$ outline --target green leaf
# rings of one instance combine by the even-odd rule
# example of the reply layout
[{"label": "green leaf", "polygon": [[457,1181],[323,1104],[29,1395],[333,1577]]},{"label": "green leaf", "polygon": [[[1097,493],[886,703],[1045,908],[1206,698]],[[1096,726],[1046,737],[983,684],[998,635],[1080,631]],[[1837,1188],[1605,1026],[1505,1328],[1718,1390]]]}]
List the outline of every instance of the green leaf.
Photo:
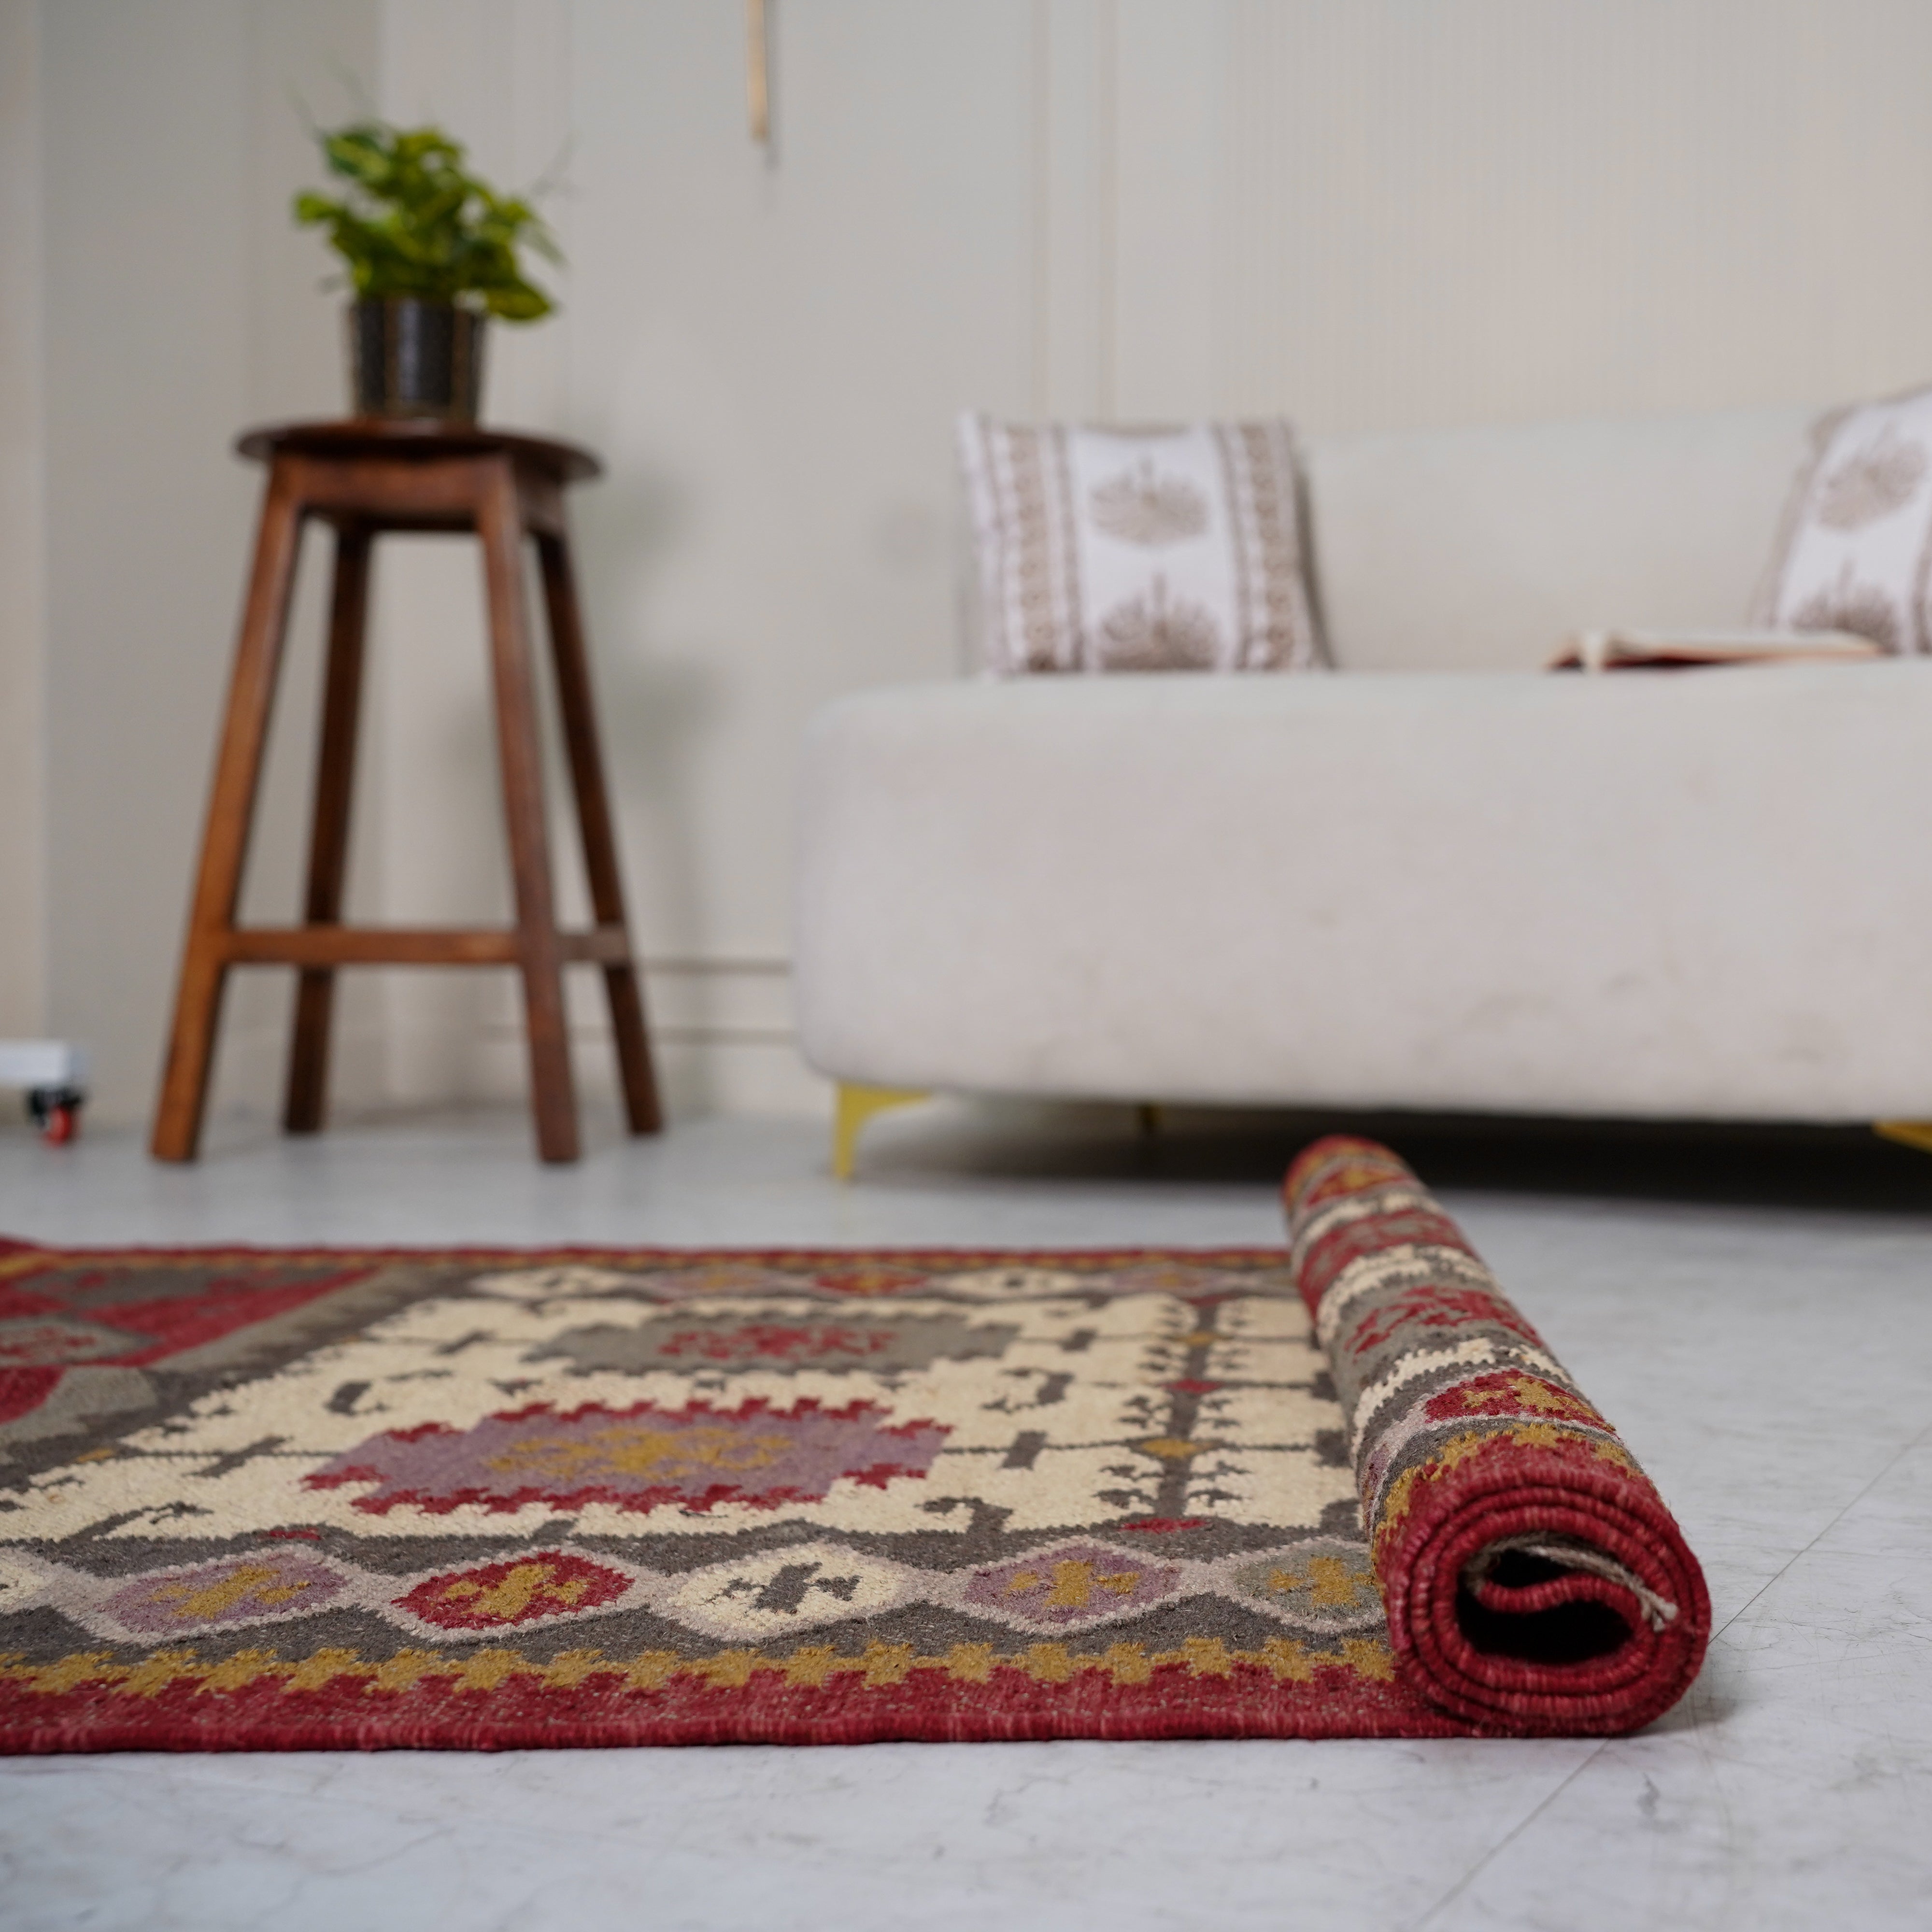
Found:
[{"label": "green leaf", "polygon": [[530,200],[500,193],[466,170],[464,147],[434,125],[406,130],[370,120],[317,135],[325,164],[348,186],[340,200],[310,190],[296,196],[291,212],[298,225],[319,226],[346,267],[358,296],[412,296],[442,302],[472,297],[488,313],[511,323],[532,322],[554,310],[550,297],[524,278],[518,255],[522,246],[558,264],[563,259],[554,237]]}]

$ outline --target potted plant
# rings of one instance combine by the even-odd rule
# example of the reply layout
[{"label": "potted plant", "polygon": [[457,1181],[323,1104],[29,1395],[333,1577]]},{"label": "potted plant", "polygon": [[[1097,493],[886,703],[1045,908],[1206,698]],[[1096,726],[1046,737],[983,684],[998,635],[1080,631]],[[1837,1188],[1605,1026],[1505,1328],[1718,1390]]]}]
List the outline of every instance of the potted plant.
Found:
[{"label": "potted plant", "polygon": [[528,201],[500,194],[466,169],[466,148],[435,126],[407,130],[369,120],[317,136],[328,170],[347,184],[339,197],[311,191],[297,196],[292,209],[298,224],[320,226],[344,262],[355,298],[348,310],[352,406],[356,415],[476,422],[478,412],[485,317],[525,324],[551,313],[553,301],[524,276],[518,250],[525,245],[555,262],[562,259],[547,226]]}]

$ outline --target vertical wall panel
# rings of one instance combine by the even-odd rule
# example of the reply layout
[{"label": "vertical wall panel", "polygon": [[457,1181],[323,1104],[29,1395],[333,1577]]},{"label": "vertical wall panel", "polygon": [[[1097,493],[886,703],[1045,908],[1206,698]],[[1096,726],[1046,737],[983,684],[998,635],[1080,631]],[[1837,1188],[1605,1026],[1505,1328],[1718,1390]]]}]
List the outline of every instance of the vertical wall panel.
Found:
[{"label": "vertical wall panel", "polygon": [[1907,318],[1932,298],[1928,255],[1906,242],[1932,221],[1932,142],[1908,100],[1932,51],[1932,13],[1885,0],[1226,0],[1231,25],[1228,198],[1220,306],[1221,405],[1289,409],[1314,428],[1346,428],[1704,407],[1881,388],[1923,374],[1928,359]]},{"label": "vertical wall panel", "polygon": [[1102,421],[1113,416],[1116,386],[1114,338],[1118,120],[1116,109],[1118,25],[1117,0],[1034,0],[1036,20],[1031,81],[1036,113],[1033,374],[1031,413],[1040,418]]},{"label": "vertical wall panel", "polygon": [[130,8],[107,0],[67,0],[44,10],[48,492],[50,1024],[93,1046],[103,1111],[110,1116],[143,1105],[158,1064],[207,777],[206,759],[235,618],[250,491],[225,445],[248,412],[246,14],[240,0],[183,0],[165,9]]},{"label": "vertical wall panel", "polygon": [[[272,212],[310,169],[287,89],[316,94],[333,60],[367,63],[354,38],[367,10],[310,0],[176,0],[158,9],[108,0],[65,0],[41,8],[46,495],[47,1023],[94,1049],[97,1105],[103,1119],[142,1118],[158,1068],[260,476],[230,454],[232,436],[267,411],[338,406],[334,326],[314,313],[314,260],[298,268],[294,250],[265,266],[282,240]],[[292,903],[298,773],[284,759],[257,856],[282,880],[275,903]],[[286,990],[248,975],[230,1042],[239,1045]]]},{"label": "vertical wall panel", "polygon": [[1119,420],[1163,421],[1208,413],[1216,386],[1216,271],[1219,232],[1220,145],[1228,72],[1223,8],[1192,0],[1120,0],[1115,56],[1114,255],[1111,326],[1114,373],[1110,412]]},{"label": "vertical wall panel", "polygon": [[45,996],[45,717],[44,494],[40,36],[36,0],[0,0],[0,1036],[35,1036],[43,1028]]}]

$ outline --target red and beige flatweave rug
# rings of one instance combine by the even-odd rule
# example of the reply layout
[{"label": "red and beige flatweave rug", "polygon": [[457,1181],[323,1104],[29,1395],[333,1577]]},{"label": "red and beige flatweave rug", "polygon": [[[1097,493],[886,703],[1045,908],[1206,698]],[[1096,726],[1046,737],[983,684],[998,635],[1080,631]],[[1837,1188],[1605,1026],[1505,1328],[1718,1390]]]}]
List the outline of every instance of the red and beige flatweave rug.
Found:
[{"label": "red and beige flatweave rug", "polygon": [[1369,1143],[1326,1141],[1288,1176],[1291,1246],[1268,1251],[397,1252],[0,1250],[0,1750],[487,1748],[728,1742],[1439,1735],[1622,1731],[1666,1708],[1696,1672],[1709,1620],[1700,1574],[1649,1482],[1405,1166]]}]

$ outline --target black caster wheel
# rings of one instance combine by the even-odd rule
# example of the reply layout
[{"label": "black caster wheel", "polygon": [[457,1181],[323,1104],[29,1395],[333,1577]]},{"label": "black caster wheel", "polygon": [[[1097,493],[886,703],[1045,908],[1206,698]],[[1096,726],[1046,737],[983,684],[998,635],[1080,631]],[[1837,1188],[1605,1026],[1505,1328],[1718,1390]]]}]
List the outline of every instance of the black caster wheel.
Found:
[{"label": "black caster wheel", "polygon": [[27,1114],[47,1144],[57,1146],[70,1142],[79,1133],[81,1111],[86,1096],[80,1089],[69,1087],[32,1088],[26,1096]]}]

